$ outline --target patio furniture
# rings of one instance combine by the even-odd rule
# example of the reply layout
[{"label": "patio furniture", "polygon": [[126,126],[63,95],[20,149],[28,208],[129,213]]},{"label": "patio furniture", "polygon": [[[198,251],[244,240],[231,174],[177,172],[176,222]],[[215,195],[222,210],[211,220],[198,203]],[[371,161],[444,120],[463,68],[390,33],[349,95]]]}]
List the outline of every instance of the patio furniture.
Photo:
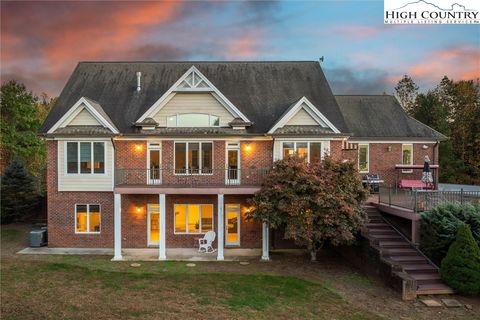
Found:
[{"label": "patio furniture", "polygon": [[371,194],[379,192],[379,188],[381,183],[384,183],[384,180],[381,180],[379,175],[377,174],[367,174],[363,177],[362,184],[366,187],[367,187],[369,191]]},{"label": "patio furniture", "polygon": [[198,251],[201,252],[202,252],[202,248],[203,249],[205,253],[211,253],[216,251],[213,247],[212,245],[214,240],[215,240],[216,235],[214,231],[208,231],[204,236],[203,238],[199,239],[198,238],[199,243],[199,247]]}]

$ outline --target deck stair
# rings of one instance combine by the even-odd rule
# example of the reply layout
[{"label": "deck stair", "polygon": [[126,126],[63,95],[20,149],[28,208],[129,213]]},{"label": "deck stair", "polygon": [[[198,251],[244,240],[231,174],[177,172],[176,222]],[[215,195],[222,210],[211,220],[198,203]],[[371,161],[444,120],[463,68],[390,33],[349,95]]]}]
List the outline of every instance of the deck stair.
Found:
[{"label": "deck stair", "polygon": [[417,287],[417,295],[448,294],[452,294],[453,290],[441,281],[438,268],[432,263],[400,233],[384,219],[376,207],[368,205],[364,206],[369,218],[369,223],[366,224],[366,236],[370,239],[370,243],[376,246],[380,252],[381,256],[387,258],[391,261],[405,273],[416,281]]}]

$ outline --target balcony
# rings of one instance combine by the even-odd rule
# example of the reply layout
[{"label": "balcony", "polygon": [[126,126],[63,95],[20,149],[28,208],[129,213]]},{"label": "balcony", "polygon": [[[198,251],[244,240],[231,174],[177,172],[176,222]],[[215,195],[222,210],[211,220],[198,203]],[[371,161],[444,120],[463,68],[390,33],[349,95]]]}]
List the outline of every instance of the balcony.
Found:
[{"label": "balcony", "polygon": [[270,168],[262,168],[228,169],[224,168],[212,169],[185,169],[163,168],[127,168],[115,170],[115,188],[133,188],[131,187],[142,188],[231,188],[254,187],[259,188]]}]

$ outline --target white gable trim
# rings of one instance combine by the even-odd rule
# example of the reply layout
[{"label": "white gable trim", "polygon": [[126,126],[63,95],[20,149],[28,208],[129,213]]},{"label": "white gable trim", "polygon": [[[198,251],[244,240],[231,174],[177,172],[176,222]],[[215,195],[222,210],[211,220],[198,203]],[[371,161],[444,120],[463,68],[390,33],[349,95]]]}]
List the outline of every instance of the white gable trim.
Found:
[{"label": "white gable trim", "polygon": [[[84,109],[85,109],[101,124],[105,127],[109,129],[114,133],[119,133],[119,131],[111,124],[99,113],[96,110],[89,102],[85,97],[82,97],[49,129],[47,133],[52,133],[68,120],[73,118],[77,115]],[[83,105],[86,107],[82,108],[82,106]]]},{"label": "white gable trim", "polygon": [[[175,94],[175,92],[211,92],[214,97],[235,117],[239,117],[246,122],[250,122],[250,120],[223,95],[194,65],[183,75],[139,118],[136,122],[142,122],[147,118],[152,116],[160,111]],[[192,82],[187,81],[187,78],[191,75],[196,80]],[[207,87],[197,87],[203,83]],[[183,87],[186,83],[189,87]]]},{"label": "white gable trim", "polygon": [[275,125],[267,133],[272,134],[279,128],[281,128],[286,125],[291,118],[302,108],[320,125],[322,126],[326,125],[329,128],[335,133],[340,133],[340,131],[319,111],[306,97],[302,97],[281,119],[277,121]]}]

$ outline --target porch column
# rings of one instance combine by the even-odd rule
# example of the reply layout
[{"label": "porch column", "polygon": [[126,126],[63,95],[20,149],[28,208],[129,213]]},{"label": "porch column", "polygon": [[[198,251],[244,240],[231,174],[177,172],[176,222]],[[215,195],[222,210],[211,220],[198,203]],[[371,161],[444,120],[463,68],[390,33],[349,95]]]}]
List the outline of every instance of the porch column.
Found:
[{"label": "porch column", "polygon": [[166,195],[164,194],[159,194],[159,211],[160,219],[159,217],[160,229],[159,254],[159,260],[166,260],[166,231],[165,233],[166,228],[165,224],[166,218]]},{"label": "porch column", "polygon": [[267,222],[263,222],[262,227],[262,255],[261,260],[269,261],[269,225]]},{"label": "porch column", "polygon": [[114,193],[114,256],[112,260],[121,260],[123,259],[122,254],[122,249],[121,226],[121,194]]},{"label": "porch column", "polygon": [[218,210],[217,228],[218,232],[217,241],[218,246],[217,253],[217,260],[224,260],[224,232],[225,228],[224,217],[224,195],[222,194],[218,194],[218,206],[217,204]]}]

